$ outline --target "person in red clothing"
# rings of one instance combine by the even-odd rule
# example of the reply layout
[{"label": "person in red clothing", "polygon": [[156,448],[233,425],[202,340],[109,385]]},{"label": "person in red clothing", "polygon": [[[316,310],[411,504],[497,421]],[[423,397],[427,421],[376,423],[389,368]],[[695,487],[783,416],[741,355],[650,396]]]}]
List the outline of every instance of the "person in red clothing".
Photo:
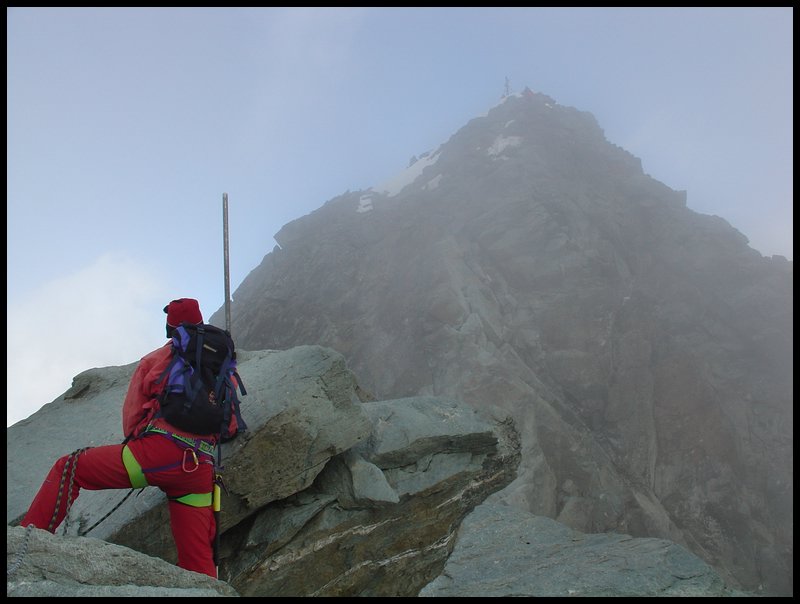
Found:
[{"label": "person in red clothing", "polygon": [[[54,532],[64,519],[70,506],[78,496],[81,488],[91,490],[143,488],[150,485],[160,488],[168,498],[171,527],[178,555],[177,566],[217,578],[213,549],[216,530],[212,499],[216,437],[209,435],[192,434],[178,430],[158,414],[158,397],[164,387],[165,380],[160,379],[171,358],[171,342],[141,358],[132,377],[122,408],[123,431],[126,438],[124,443],[82,449],[60,458],[49,472],[21,523]],[[173,329],[183,322],[199,324],[204,321],[196,299],[181,298],[170,302],[163,310],[167,315],[167,337],[171,338]]]}]

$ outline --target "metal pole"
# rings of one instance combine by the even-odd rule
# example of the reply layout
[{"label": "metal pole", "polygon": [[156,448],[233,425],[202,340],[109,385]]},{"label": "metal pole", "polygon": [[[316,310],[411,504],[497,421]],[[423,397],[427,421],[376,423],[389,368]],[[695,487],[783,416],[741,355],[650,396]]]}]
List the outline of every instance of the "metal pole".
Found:
[{"label": "metal pole", "polygon": [[225,289],[224,293],[225,297],[225,326],[229,333],[231,329],[230,294],[229,252],[228,217],[228,198],[227,193],[223,193],[223,235],[224,257],[224,285]]}]

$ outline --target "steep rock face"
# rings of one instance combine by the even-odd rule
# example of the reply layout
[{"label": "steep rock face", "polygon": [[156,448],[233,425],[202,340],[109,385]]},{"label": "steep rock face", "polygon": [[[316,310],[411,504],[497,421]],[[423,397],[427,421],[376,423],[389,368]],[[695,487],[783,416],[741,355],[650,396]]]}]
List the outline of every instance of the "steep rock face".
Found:
[{"label": "steep rock face", "polygon": [[275,236],[279,244],[235,291],[232,312],[237,340],[248,348],[281,348],[320,343],[342,352],[364,388],[381,398],[432,395],[456,398],[478,408],[490,402],[512,413],[522,434],[523,457],[518,478],[504,493],[507,502],[585,532],[618,531],[636,536],[666,538],[687,546],[739,587],[792,594],[792,430],[793,264],[780,257],[765,258],[747,246],[747,239],[718,216],[703,216],[686,208],[686,197],[643,173],[638,159],[607,141],[592,115],[563,106],[541,93],[508,98],[484,116],[475,119],[385,187],[345,194],[286,226]]},{"label": "steep rock face", "polygon": [[[248,392],[242,403],[249,430],[223,446],[223,475],[227,490],[222,499],[220,579],[233,586],[197,583],[198,589],[229,595],[414,595],[441,572],[460,522],[480,501],[513,481],[519,461],[519,440],[511,422],[504,414],[481,414],[457,401],[433,397],[363,402],[355,379],[338,352],[318,346],[301,346],[285,351],[239,352],[239,370]],[[8,588],[11,595],[48,596],[60,591],[76,595],[129,595],[135,585],[150,595],[199,595],[179,592],[187,587],[186,572],[176,568],[160,580],[148,579],[163,560],[176,563],[165,495],[156,488],[137,490],[82,491],[70,510],[60,541],[36,528],[29,545],[21,530],[8,532],[8,556],[21,562]],[[56,457],[80,447],[120,442],[120,407],[134,365],[90,370],[76,377],[70,390],[37,413],[7,429],[8,455],[7,522],[19,522]],[[73,554],[69,564],[58,562],[66,550]],[[122,559],[130,568],[111,563],[104,558]],[[110,547],[105,541],[126,547]]]}]

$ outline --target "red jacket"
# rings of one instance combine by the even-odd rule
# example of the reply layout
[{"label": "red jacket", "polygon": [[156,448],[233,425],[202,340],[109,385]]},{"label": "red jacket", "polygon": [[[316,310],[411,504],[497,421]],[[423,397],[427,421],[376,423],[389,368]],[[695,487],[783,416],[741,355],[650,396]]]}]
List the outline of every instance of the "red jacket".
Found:
[{"label": "red jacket", "polygon": [[159,408],[157,397],[163,390],[167,381],[167,375],[160,382],[156,383],[167,367],[172,357],[171,340],[163,346],[149,353],[141,359],[133,375],[123,404],[122,413],[123,432],[126,437],[135,437],[140,435],[146,426],[150,423],[160,428],[191,438],[201,438],[205,440],[217,440],[213,437],[189,433],[178,429],[173,426],[163,418],[153,418]]}]

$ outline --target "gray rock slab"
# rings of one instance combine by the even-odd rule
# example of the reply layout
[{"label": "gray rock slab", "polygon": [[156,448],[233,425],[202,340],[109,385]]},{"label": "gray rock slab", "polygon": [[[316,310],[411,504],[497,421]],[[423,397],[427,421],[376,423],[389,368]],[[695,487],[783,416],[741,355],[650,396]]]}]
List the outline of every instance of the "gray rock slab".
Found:
[{"label": "gray rock slab", "polygon": [[467,516],[459,529],[455,546],[442,574],[422,589],[419,595],[426,597],[551,597],[722,596],[745,595],[729,589],[715,571],[702,560],[677,544],[661,539],[632,537],[620,534],[584,534],[550,519],[495,503],[483,503]]},{"label": "gray rock slab", "polygon": [[57,536],[40,529],[7,526],[7,596],[48,597],[237,597],[238,593],[228,584],[205,575],[179,568],[160,559],[94,538]]}]

